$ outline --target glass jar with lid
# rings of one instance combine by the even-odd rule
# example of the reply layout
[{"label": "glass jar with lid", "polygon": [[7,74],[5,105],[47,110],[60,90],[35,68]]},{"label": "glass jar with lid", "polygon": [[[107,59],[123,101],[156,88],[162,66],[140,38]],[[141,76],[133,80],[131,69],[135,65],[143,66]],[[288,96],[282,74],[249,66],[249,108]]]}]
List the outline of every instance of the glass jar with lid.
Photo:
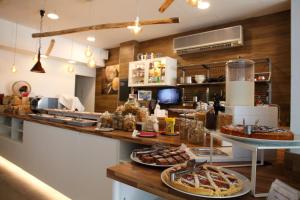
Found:
[{"label": "glass jar with lid", "polygon": [[127,101],[124,105],[124,110],[123,114],[125,115],[130,113],[134,115],[137,115],[139,111],[139,104],[136,99],[137,98],[131,97],[129,97]]}]

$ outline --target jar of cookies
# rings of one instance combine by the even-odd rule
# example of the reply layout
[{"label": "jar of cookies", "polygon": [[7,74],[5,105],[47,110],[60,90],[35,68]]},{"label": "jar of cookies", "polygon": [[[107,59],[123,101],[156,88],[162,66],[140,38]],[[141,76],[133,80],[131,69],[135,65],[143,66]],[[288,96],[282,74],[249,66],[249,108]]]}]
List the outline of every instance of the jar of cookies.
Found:
[{"label": "jar of cookies", "polygon": [[104,128],[112,128],[113,124],[113,119],[111,114],[107,111],[103,113],[100,118],[101,127]]},{"label": "jar of cookies", "polygon": [[204,126],[202,121],[198,121],[194,120],[193,121],[189,130],[188,137],[188,143],[193,144],[198,144],[202,145],[205,133],[205,131]]},{"label": "jar of cookies", "polygon": [[113,128],[116,130],[122,130],[123,128],[123,122],[124,118],[121,112],[116,112],[115,114],[114,112],[113,119]]},{"label": "jar of cookies", "polygon": [[132,132],[133,131],[136,129],[136,120],[134,115],[130,113],[124,117],[123,128],[126,131]]},{"label": "jar of cookies", "polygon": [[152,114],[151,116],[147,117],[147,118],[144,124],[142,129],[144,130],[142,131],[155,132],[159,132],[159,122],[157,118],[157,117]]},{"label": "jar of cookies", "polygon": [[124,110],[123,114],[126,115],[130,113],[134,115],[137,115],[139,111],[139,104],[136,100],[135,98],[131,97],[130,96],[128,100],[124,105]]},{"label": "jar of cookies", "polygon": [[138,113],[137,116],[137,121],[140,122],[145,122],[149,116],[149,113],[148,108],[147,108],[143,106],[143,107],[140,108]]}]

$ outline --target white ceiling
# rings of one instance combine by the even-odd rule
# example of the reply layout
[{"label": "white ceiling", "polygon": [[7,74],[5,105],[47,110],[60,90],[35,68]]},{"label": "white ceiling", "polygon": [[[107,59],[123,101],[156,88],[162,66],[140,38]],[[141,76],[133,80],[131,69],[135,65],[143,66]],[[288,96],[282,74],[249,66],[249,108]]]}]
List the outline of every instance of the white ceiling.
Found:
[{"label": "white ceiling", "polygon": [[[256,16],[259,16],[286,10],[290,8],[290,0],[208,0],[211,5],[209,9],[205,10],[201,10],[191,7],[183,0],[176,0],[167,11],[162,14],[157,11],[163,0],[45,0],[0,0],[0,18],[19,23],[23,25],[38,29],[39,25],[39,9],[45,5],[46,11],[56,10],[61,19],[55,21],[45,18],[44,30],[48,31],[88,25],[115,22],[130,21],[134,20],[138,9],[139,11],[141,20],[146,19],[154,19],[170,17],[180,17],[180,23],[168,25],[156,25],[144,27],[143,31],[139,35],[135,36],[126,29],[102,30],[95,33],[91,32],[73,34],[66,36],[80,42],[102,48],[110,48],[118,46],[122,42],[133,40],[142,41],[208,26],[215,25]],[[90,43],[86,41],[86,36],[96,34],[96,43]]]}]

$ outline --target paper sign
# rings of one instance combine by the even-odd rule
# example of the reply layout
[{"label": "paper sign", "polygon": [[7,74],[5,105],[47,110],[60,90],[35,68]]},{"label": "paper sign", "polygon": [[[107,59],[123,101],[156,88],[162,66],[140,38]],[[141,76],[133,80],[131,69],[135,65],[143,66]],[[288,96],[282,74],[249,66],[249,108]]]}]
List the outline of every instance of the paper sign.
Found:
[{"label": "paper sign", "polygon": [[283,182],[277,179],[272,183],[267,199],[268,200],[298,200],[300,199],[300,195],[299,191],[295,189]]}]

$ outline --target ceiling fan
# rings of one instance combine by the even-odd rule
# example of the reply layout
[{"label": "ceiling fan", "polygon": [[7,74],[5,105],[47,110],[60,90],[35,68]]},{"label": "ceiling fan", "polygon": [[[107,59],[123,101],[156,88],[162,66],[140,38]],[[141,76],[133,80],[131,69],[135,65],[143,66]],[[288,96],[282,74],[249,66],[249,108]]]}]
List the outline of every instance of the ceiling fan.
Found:
[{"label": "ceiling fan", "polygon": [[[210,6],[209,2],[202,0],[186,0],[187,3],[194,7],[198,7],[200,9],[206,9]],[[174,1],[175,0],[164,0],[163,4],[160,6],[159,11],[159,12],[163,13]]]}]

